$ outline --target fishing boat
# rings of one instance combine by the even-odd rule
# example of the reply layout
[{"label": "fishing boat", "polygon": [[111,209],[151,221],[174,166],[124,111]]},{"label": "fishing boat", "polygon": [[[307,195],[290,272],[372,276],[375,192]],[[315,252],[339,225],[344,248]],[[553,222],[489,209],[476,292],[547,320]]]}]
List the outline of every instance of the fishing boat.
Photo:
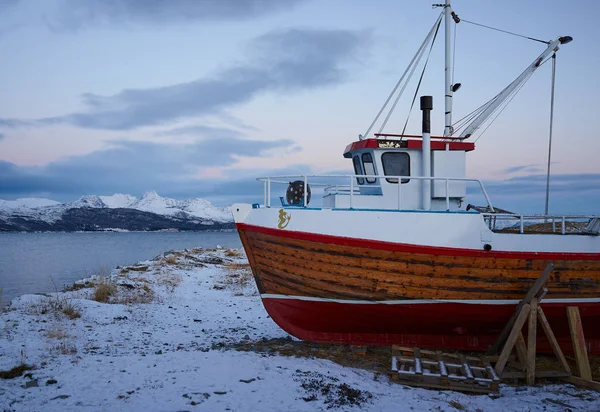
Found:
[{"label": "fishing boat", "polygon": [[[461,22],[448,1],[439,5],[441,12],[418,51],[367,132],[346,147],[343,154],[352,164],[353,172],[346,175],[312,175],[264,177],[263,204],[234,204],[231,209],[264,306],[271,317],[281,328],[296,337],[307,341],[369,345],[399,345],[465,350],[486,350],[492,345],[522,299],[550,261],[555,266],[547,282],[548,293],[541,304],[558,341],[565,351],[572,351],[565,307],[578,305],[590,353],[600,353],[600,227],[598,216],[530,215],[516,213],[494,207],[481,180],[466,177],[466,153],[476,149],[470,138],[515,94],[536,69],[555,56],[560,47],[572,40],[568,35],[545,42],[545,49],[511,84],[469,116],[463,125],[452,124],[452,98],[460,84],[452,84],[451,25]],[[420,97],[424,130],[418,135],[371,132],[378,119],[400,91],[445,22],[445,124],[442,136],[432,136],[430,126],[431,96]],[[467,185],[476,187],[485,203],[479,206],[467,203]],[[552,350],[542,336],[537,344],[540,351]]]}]

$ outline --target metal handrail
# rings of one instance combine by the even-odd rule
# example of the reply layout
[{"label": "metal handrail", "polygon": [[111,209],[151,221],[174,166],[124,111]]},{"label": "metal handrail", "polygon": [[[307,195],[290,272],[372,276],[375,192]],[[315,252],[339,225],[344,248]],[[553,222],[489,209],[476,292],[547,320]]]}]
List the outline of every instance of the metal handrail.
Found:
[{"label": "metal handrail", "polygon": [[549,220],[552,225],[552,232],[556,232],[556,226],[557,220],[560,222],[561,228],[560,234],[566,234],[566,225],[567,221],[574,223],[586,223],[582,220],[598,218],[598,215],[556,215],[534,214],[517,214],[495,213],[482,213],[483,217],[490,219],[489,223],[491,226],[493,220],[495,225],[497,219],[504,220],[512,220],[519,223],[519,233],[523,234],[525,231],[525,220],[533,220],[542,221],[547,224]]},{"label": "metal handrail", "polygon": [[[308,182],[308,178],[350,178],[350,209],[353,205],[352,203],[354,192],[354,182],[356,178],[387,179],[398,179],[399,183],[403,179],[425,180],[434,181],[445,181],[446,191],[446,206],[448,211],[450,208],[449,185],[449,181],[457,181],[474,182],[478,183],[488,205],[490,211],[494,212],[495,210],[487,193],[483,184],[480,179],[466,178],[440,177],[436,176],[403,176],[381,175],[359,175],[337,174],[327,174],[323,175],[285,175],[269,177],[261,177],[256,180],[263,181],[265,185],[264,191],[265,195],[264,204],[270,208],[271,188],[271,183],[288,184],[290,179],[302,179],[304,183],[304,187],[307,187]],[[401,188],[402,184],[398,183],[398,208],[400,211],[401,201]],[[310,183],[314,186],[335,186],[330,183]],[[304,190],[304,205],[307,205],[307,199],[308,191]],[[277,180],[279,179],[287,179],[285,180]]]}]

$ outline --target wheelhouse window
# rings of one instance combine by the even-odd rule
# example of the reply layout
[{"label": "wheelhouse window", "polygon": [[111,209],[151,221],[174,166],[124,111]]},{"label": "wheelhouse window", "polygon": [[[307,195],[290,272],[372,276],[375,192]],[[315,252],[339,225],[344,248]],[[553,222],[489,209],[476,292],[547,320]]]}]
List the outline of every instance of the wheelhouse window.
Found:
[{"label": "wheelhouse window", "polygon": [[[356,156],[353,156],[353,162],[354,170],[356,175],[361,175],[365,174],[363,172],[361,163],[358,155],[354,155]],[[357,183],[362,186],[365,182],[365,181],[363,177],[357,177]]]},{"label": "wheelhouse window", "polygon": [[[362,159],[365,175],[374,175],[376,174],[372,156],[370,153],[363,153],[362,155]],[[375,183],[377,179],[375,178],[371,178],[367,177],[366,179],[367,183]]]},{"label": "wheelhouse window", "polygon": [[[400,152],[387,152],[382,154],[382,160],[384,172],[385,175],[398,176],[410,176],[410,157],[408,153]],[[398,184],[398,178],[385,178],[390,183]],[[407,178],[402,178],[400,182],[403,184],[407,183],[411,180]]]}]

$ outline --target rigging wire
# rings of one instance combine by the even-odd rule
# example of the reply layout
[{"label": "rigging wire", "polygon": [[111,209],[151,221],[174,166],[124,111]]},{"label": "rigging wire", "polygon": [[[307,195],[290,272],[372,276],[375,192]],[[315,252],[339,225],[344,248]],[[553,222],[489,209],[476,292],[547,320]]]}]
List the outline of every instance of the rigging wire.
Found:
[{"label": "rigging wire", "polygon": [[[425,52],[426,48],[425,46],[420,50],[420,54],[417,60],[413,66],[410,73],[398,95],[397,95],[395,100],[387,115],[378,131],[378,134],[381,134],[396,107],[397,103],[398,103],[400,98],[404,92],[417,67]],[[441,18],[438,23],[436,31],[432,41],[431,47],[432,47],[435,40],[435,36],[437,35],[437,31],[441,23]],[[431,37],[431,33],[428,36],[429,39]],[[428,56],[427,60],[429,59],[429,54]],[[431,53],[431,49],[429,53]]]},{"label": "rigging wire", "polygon": [[[475,143],[483,136],[488,129],[495,121],[510,103],[518,93],[531,77],[533,73],[530,73],[524,81],[515,91],[507,101],[503,104],[501,108],[497,108],[496,111],[498,111],[494,118],[492,119],[481,133],[474,142]],[[497,110],[500,109],[499,111]]]},{"label": "rigging wire", "polygon": [[461,22],[464,22],[472,24],[478,26],[501,32],[519,37],[539,42],[546,44],[550,44],[552,42],[550,41],[546,41],[527,36],[512,32],[496,28],[467,20],[461,18]]},{"label": "rigging wire", "polygon": [[410,117],[421,83],[432,51],[441,23],[441,20],[437,28],[433,38],[431,44],[428,55],[426,60],[420,77],[415,91],[407,117],[405,124],[402,131],[402,136],[405,133],[407,125],[409,121]]},{"label": "rigging wire", "polygon": [[394,88],[386,100],[384,104],[371,124],[363,136],[366,138],[377,121],[385,109],[385,108],[393,96],[404,79],[406,75],[411,67],[415,62],[419,54],[421,54],[432,35],[436,26],[438,25],[441,20],[443,15],[443,10],[425,39],[421,45],[419,49],[411,61],[403,74],[396,84]]},{"label": "rigging wire", "polygon": [[551,99],[550,116],[549,139],[548,157],[547,176],[546,188],[545,209],[545,215],[548,215],[549,198],[550,176],[551,157],[552,143],[553,126],[554,108],[555,86],[556,68],[556,53],[554,53],[552,57],[552,70]]},{"label": "rigging wire", "polygon": [[[504,110],[510,103],[518,93],[524,86],[532,76],[534,72],[531,72],[519,87],[513,92],[511,96],[503,105],[501,109],[489,123],[477,138],[474,142],[475,143],[483,136],[488,129],[495,121]],[[540,63],[539,68],[552,58],[551,57]],[[497,96],[492,99],[493,101]]]}]

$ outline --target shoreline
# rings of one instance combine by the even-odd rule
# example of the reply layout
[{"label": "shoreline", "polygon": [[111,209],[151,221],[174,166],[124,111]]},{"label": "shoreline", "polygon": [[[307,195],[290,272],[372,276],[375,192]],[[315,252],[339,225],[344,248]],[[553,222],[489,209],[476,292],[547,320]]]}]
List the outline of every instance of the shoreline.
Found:
[{"label": "shoreline", "polygon": [[170,251],[149,260],[113,269],[106,278],[92,277],[75,282],[71,290],[45,295],[23,295],[14,299],[8,308],[0,312],[0,372],[22,365],[34,367],[11,379],[0,379],[0,410],[95,410],[99,408],[131,410],[233,410],[238,411],[271,410],[363,410],[368,411],[397,410],[399,404],[417,410],[478,410],[502,409],[563,410],[567,404],[571,409],[600,410],[600,394],[566,385],[554,385],[516,388],[503,385],[498,396],[473,396],[455,392],[419,389],[391,383],[385,373],[388,358],[384,348],[370,348],[366,356],[353,354],[345,345],[321,345],[298,341],[279,328],[268,316],[263,307],[242,249],[211,248]]}]

